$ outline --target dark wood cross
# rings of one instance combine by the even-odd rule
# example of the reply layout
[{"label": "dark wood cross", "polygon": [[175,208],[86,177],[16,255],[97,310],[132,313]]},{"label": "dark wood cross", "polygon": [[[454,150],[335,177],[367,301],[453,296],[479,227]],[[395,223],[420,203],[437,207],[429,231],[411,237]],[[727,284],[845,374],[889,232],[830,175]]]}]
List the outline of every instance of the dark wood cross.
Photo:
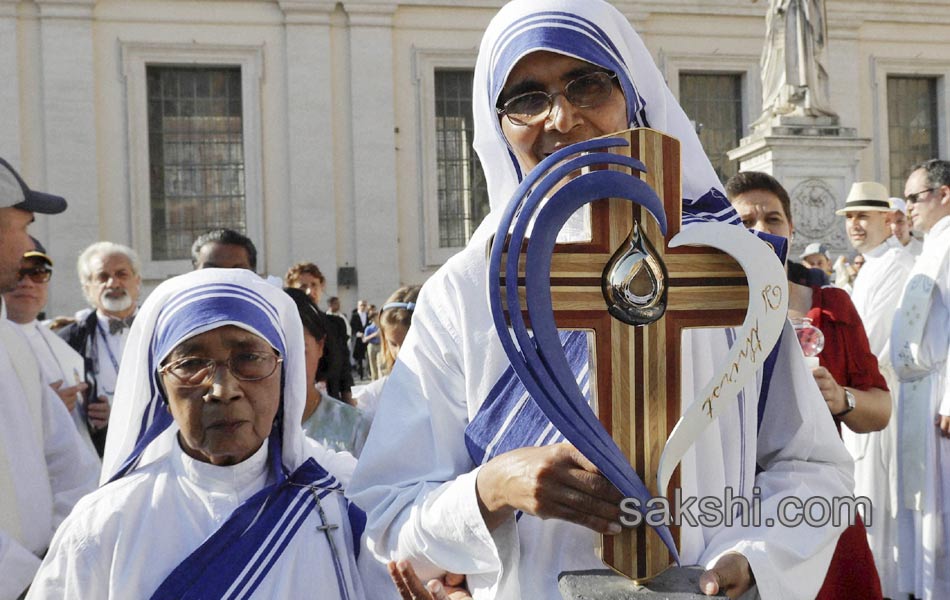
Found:
[{"label": "dark wood cross", "polygon": [[[743,270],[733,258],[715,249],[698,247],[667,248],[666,243],[680,231],[682,208],[679,141],[652,129],[638,129],[608,136],[627,138],[630,147],[614,150],[642,160],[649,172],[638,175],[655,190],[665,206],[669,229],[665,239],[651,216],[627,200],[603,199],[592,204],[592,239],[588,242],[556,245],[551,274],[552,298],[557,328],[593,331],[592,364],[596,365],[596,377],[591,377],[591,392],[599,419],[626,456],[653,495],[658,495],[656,478],[660,455],[680,413],[681,333],[684,328],[741,326],[747,309],[749,295]],[[602,290],[602,275],[613,254],[626,243],[636,221],[652,243],[668,271],[668,293],[666,313],[659,321],[643,326],[630,326],[611,316]],[[671,556],[659,538],[646,525],[603,538],[603,560],[610,566],[633,579],[655,575],[671,564]],[[670,490],[679,487],[678,471],[671,482]],[[672,529],[678,544],[678,530]]]}]

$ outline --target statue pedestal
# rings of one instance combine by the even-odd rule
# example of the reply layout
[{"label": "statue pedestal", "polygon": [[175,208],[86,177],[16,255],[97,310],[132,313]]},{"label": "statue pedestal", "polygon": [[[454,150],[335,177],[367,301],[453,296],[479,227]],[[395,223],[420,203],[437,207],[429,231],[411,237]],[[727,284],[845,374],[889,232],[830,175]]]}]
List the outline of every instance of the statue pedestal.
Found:
[{"label": "statue pedestal", "polygon": [[739,147],[728,152],[729,159],[739,161],[741,171],[759,171],[771,174],[785,187],[791,197],[795,234],[789,256],[795,261],[806,245],[814,241],[826,243],[832,250],[832,260],[840,254],[850,254],[852,250],[844,232],[844,219],[834,214],[843,204],[851,185],[857,178],[857,166],[860,152],[869,145],[870,139],[857,137],[855,129],[840,127],[835,117],[778,116],[757,123],[752,134],[740,141]]},{"label": "statue pedestal", "polygon": [[718,597],[722,598],[726,595],[708,596],[699,591],[699,579],[704,569],[698,566],[676,568],[672,567],[653,578],[644,585],[638,585],[633,581],[609,569],[566,572],[559,575],[559,589],[564,600],[707,600]]}]

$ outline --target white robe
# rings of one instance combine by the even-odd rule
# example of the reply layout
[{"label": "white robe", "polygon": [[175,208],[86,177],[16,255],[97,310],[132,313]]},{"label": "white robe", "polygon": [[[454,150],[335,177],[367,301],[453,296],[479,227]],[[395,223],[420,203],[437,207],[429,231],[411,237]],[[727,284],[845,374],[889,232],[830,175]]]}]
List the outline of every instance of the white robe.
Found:
[{"label": "white robe", "polygon": [[[58,598],[90,600],[109,598],[149,598],[169,574],[227,520],[235,509],[268,483],[267,447],[265,443],[253,456],[235,466],[221,467],[196,461],[177,448],[161,459],[100,489],[83,499],[57,532],[48,555],[27,598]],[[321,520],[313,510],[252,597],[257,598],[310,598],[318,589],[320,598],[340,598],[328,542],[323,532],[315,532]],[[352,539],[344,526],[330,530],[340,557],[351,599],[364,598],[354,559]],[[340,525],[348,518],[341,494],[332,493],[320,501],[329,523]]]},{"label": "white robe", "polygon": [[[921,511],[911,511],[901,503],[898,515],[901,565],[900,572],[900,590],[905,593],[911,593],[924,600],[943,600],[950,597],[950,473],[950,439],[941,437],[933,421],[936,414],[950,416],[950,363],[947,359],[950,348],[950,261],[945,261],[943,270],[937,275],[930,310],[924,330],[921,354],[928,357],[935,367],[930,376],[930,407],[926,423],[901,424],[901,435],[925,435],[925,476]],[[924,257],[929,252],[934,252],[939,238],[943,239],[942,247],[946,248],[946,239],[950,234],[950,217],[945,217],[934,225],[924,240]]]},{"label": "white robe", "polygon": [[846,427],[842,427],[842,439],[855,461],[855,495],[870,498],[872,507],[871,519],[864,515],[869,544],[873,554],[885,597],[894,597],[898,594],[897,535],[897,449],[898,411],[896,406],[899,384],[890,359],[890,340],[895,311],[900,302],[903,287],[914,264],[914,258],[894,236],[890,236],[876,248],[864,254],[866,262],[857,276],[851,298],[866,330],[871,352],[877,356],[880,370],[884,376],[891,394],[892,404],[891,420],[882,431],[857,434]]},{"label": "white robe", "polygon": [[921,255],[923,248],[923,242],[916,237],[912,237],[908,244],[904,246],[907,251],[915,258]]},{"label": "white robe", "polygon": [[[64,387],[70,387],[81,381],[84,370],[84,361],[82,356],[51,330],[35,319],[29,323],[15,325],[28,342],[36,358],[46,384],[61,381]],[[86,423],[78,404],[70,413],[81,438],[89,450],[98,457],[97,451],[93,443]]]},{"label": "white robe", "polygon": [[[97,457],[84,446],[61,400],[41,379],[29,347],[2,311],[0,315],[0,375],[0,462],[0,589],[0,600],[14,600],[28,586],[40,564],[40,558],[48,546],[55,530],[79,499],[96,488],[98,473]],[[23,383],[9,355],[17,356],[33,364],[36,381]]]},{"label": "white robe", "polygon": [[353,387],[353,396],[357,406],[367,417],[372,422],[378,409],[380,398],[386,381],[389,376],[385,375],[364,385]]},{"label": "white robe", "polygon": [[914,258],[900,243],[895,237],[890,236],[879,246],[864,254],[865,262],[854,282],[851,298],[854,305],[862,319],[868,338],[871,351],[883,361],[888,363],[891,326],[893,322],[893,316],[902,294],[904,283],[914,264]]},{"label": "white robe", "polygon": [[[602,567],[594,552],[596,535],[588,529],[559,520],[543,520],[526,515],[489,532],[480,515],[475,490],[477,469],[466,450],[463,431],[509,363],[491,323],[487,298],[485,249],[472,244],[442,267],[423,287],[405,344],[385,388],[377,416],[347,494],[366,511],[369,548],[382,560],[409,557],[423,578],[447,571],[466,574],[475,599],[558,599],[557,576],[562,571]],[[731,486],[736,495],[751,496],[753,485],[761,489],[763,518],[774,516],[778,500],[785,496],[832,498],[851,495],[851,463],[812,377],[806,369],[792,331],[786,328],[762,432],[756,437],[756,389],[747,389],[744,398],[707,430],[682,465],[684,494],[723,496],[724,487]],[[683,529],[682,554],[685,563],[711,564],[723,553],[734,549],[748,557],[763,598],[813,598],[821,584],[841,530],[832,527]],[[726,352],[726,338],[721,330],[707,330],[686,335],[685,390],[695,393],[712,374],[710,356]],[[756,461],[766,469],[755,477]]]}]

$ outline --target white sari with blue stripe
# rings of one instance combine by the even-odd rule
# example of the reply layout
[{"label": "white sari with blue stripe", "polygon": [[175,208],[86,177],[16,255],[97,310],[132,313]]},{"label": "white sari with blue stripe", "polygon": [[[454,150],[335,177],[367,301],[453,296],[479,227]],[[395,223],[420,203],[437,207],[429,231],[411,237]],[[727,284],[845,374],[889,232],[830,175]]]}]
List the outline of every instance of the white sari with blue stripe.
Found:
[{"label": "white sari with blue stripe", "polygon": [[[306,439],[300,425],[306,390],[302,326],[294,303],[285,293],[247,270],[201,270],[166,281],[149,296],[133,326],[122,364],[135,366],[120,373],[102,477],[112,481],[81,501],[57,533],[31,592],[36,597],[93,598],[275,598],[318,597],[349,600],[365,597],[355,563],[363,514],[346,500],[338,477],[346,479],[353,460],[347,455],[337,455]],[[253,456],[233,466],[216,466],[193,459],[181,451],[156,367],[182,341],[224,325],[234,325],[262,337],[281,355],[282,399],[270,436]]]},{"label": "white sari with blue stripe", "polygon": [[[490,24],[481,45],[474,80],[475,147],[486,175],[492,210],[465,249],[445,264],[423,287],[409,332],[384,391],[374,424],[348,489],[349,496],[367,512],[368,548],[381,559],[409,558],[423,578],[447,571],[466,574],[475,599],[558,598],[557,577],[560,572],[602,567],[595,552],[596,537],[592,531],[563,521],[522,515],[489,532],[481,516],[476,490],[479,466],[505,449],[558,440],[512,373],[493,325],[487,297],[487,245],[498,224],[499,215],[523,177],[503,135],[495,108],[498,93],[518,59],[536,50],[554,51],[591,62],[616,72],[626,100],[630,126],[648,126],[681,139],[685,220],[708,219],[739,223],[691,125],[670,92],[641,39],[621,13],[602,0],[516,0],[503,7]],[[755,403],[761,388],[758,381],[748,385],[734,406],[707,429],[682,464],[681,483],[685,494],[722,496],[726,487],[747,498],[758,488],[764,517],[774,516],[779,498],[788,494],[831,497],[850,493],[850,464],[812,377],[805,368],[793,335],[787,335],[776,353],[772,382],[760,431]],[[829,562],[839,529],[696,528],[683,528],[680,553],[685,562],[711,565],[724,551],[742,552],[750,561],[764,598],[814,598]],[[732,341],[724,330],[698,330],[684,336],[683,405],[687,407],[712,374],[711,356],[725,353]],[[583,378],[584,357],[578,355],[573,370]]]}]

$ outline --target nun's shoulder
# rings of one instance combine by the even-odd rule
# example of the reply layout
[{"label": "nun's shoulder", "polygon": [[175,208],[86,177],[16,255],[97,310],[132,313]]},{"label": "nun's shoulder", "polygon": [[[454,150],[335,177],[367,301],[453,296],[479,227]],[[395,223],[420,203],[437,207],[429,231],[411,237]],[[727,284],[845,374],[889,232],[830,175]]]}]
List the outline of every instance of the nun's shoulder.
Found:
[{"label": "nun's shoulder", "polygon": [[[420,296],[439,296],[451,298],[453,304],[457,304],[460,298],[466,298],[465,294],[477,291],[483,296],[487,282],[488,256],[490,249],[490,243],[483,241],[472,240],[467,246],[451,257],[424,283]],[[425,304],[421,298],[419,303]]]}]

